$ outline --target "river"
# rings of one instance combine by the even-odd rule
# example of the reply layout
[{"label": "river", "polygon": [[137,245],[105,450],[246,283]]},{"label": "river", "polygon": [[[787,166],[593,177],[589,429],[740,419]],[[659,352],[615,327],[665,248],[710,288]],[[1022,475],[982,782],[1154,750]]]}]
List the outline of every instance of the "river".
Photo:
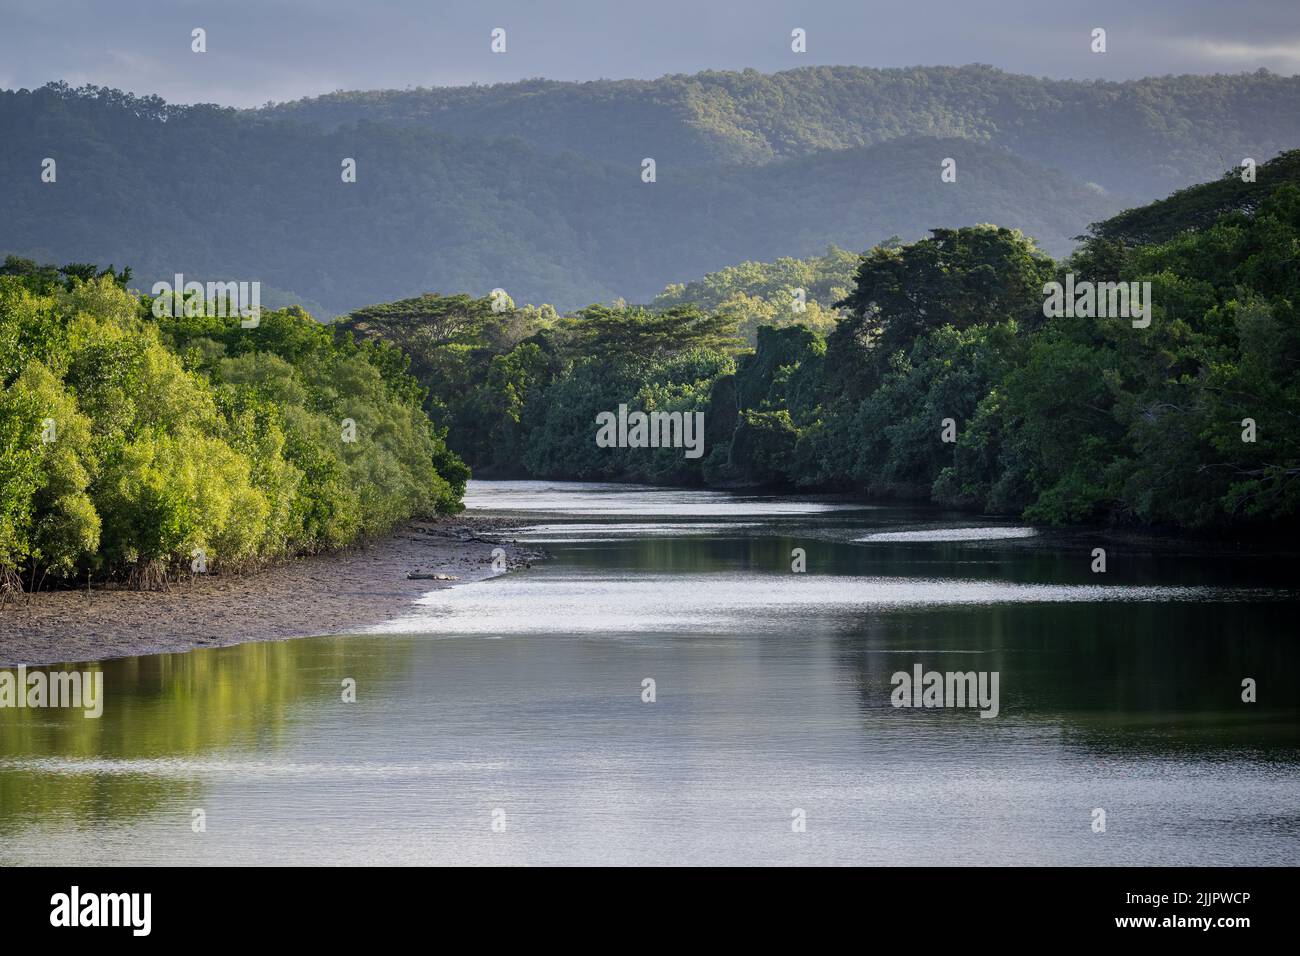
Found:
[{"label": "river", "polygon": [[[553,555],[530,569],[428,595],[405,616],[361,633],[104,662],[110,704],[98,721],[71,710],[0,713],[0,863],[785,864],[1293,864],[1300,859],[1300,650],[1296,638],[1297,595],[1279,561],[1108,548],[1106,573],[1093,573],[1091,545],[1080,538],[929,509],[597,484],[474,481],[466,500],[472,511],[518,516],[520,537]],[[893,707],[893,673],[922,671],[998,674],[997,717],[973,707]],[[1257,681],[1257,702],[1242,702],[1243,679]],[[344,682],[355,681],[356,702],[343,701]]]}]

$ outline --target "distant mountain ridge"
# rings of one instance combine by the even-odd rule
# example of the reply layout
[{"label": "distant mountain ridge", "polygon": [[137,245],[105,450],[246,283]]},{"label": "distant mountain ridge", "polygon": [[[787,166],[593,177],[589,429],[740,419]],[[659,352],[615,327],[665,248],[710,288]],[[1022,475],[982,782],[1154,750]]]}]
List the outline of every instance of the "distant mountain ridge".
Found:
[{"label": "distant mountain ridge", "polygon": [[[981,67],[881,70],[829,67],[779,73],[708,73],[650,81],[532,82],[488,87],[339,94],[254,110],[174,105],[113,90],[62,85],[0,93],[0,251],[44,261],[129,262],[142,285],[180,272],[202,279],[244,278],[308,295],[330,314],[428,291],[483,293],[504,287],[517,302],[548,302],[566,310],[617,297],[648,302],[665,287],[736,263],[820,254],[831,244],[858,251],[893,236],[917,239],[933,228],[989,222],[1020,229],[1059,257],[1090,224],[1191,181],[1213,178],[1248,154],[1263,162],[1283,147],[1300,145],[1300,80],[1266,73],[1102,83],[1039,80]],[[58,159],[57,183],[40,179],[44,157]],[[343,158],[357,160],[357,182],[340,181]],[[957,182],[940,181],[940,162],[955,159]],[[642,182],[643,158],[656,159],[656,181]]]},{"label": "distant mountain ridge", "polygon": [[1165,76],[1118,82],[1058,80],[1013,74],[980,65],[884,69],[841,66],[808,67],[768,75],[754,70],[666,76],[655,80],[527,81],[480,86],[335,93],[261,108],[256,114],[330,126],[366,119],[489,138],[517,137],[547,152],[574,151],[595,159],[627,163],[652,155],[663,165],[757,164],[809,155],[820,150],[865,146],[909,135],[968,138],[1000,145],[1029,159],[1121,193],[1149,199],[1210,178],[1247,155],[1261,161],[1300,143],[1300,77],[1268,73]]}]

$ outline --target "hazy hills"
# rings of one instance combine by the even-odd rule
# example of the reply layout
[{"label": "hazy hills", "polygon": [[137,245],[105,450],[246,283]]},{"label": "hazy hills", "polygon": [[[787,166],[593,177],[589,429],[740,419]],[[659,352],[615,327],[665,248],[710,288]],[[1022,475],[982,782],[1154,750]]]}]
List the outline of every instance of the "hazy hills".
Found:
[{"label": "hazy hills", "polygon": [[[251,111],[179,106],[102,89],[47,88],[0,93],[0,251],[44,260],[130,263],[142,285],[180,271],[194,278],[247,278],[335,312],[426,291],[483,293],[502,286],[519,302],[549,302],[566,309],[618,296],[646,302],[666,286],[733,263],[822,253],[829,244],[860,250],[891,236],[915,239],[934,227],[989,222],[1020,228],[1059,256],[1089,224],[1196,179],[1211,178],[1246,154],[1261,160],[1300,141],[1299,80],[1266,74],[1164,78],[1117,84],[1049,81],[968,67],[907,70],[813,69],[770,75],[749,72],[596,83],[531,82],[488,87],[339,94]],[[957,160],[957,183],[940,182],[940,161]],[[641,160],[655,157],[657,182],[641,182]],[[43,158],[57,159],[57,182],[41,182]],[[339,178],[344,156],[357,160],[356,183]]]},{"label": "hazy hills", "polygon": [[569,151],[624,165],[652,155],[662,166],[764,163],[825,150],[868,145],[911,135],[968,138],[1000,145],[1028,159],[1143,200],[1210,178],[1249,155],[1261,161],[1300,143],[1300,77],[1284,77],[1262,71],[1253,74],[1155,77],[1123,82],[1055,80],[1011,74],[983,65],[897,69],[814,67],[764,75],[754,70],[669,76],[654,80],[606,80],[578,83],[540,80],[485,86],[338,93],[262,108],[260,114],[330,126],[366,119],[489,138],[517,137],[547,152]]}]

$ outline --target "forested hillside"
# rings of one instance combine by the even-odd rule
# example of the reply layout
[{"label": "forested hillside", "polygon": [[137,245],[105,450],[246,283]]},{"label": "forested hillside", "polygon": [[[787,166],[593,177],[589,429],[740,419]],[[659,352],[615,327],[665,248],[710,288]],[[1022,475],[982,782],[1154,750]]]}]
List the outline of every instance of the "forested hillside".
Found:
[{"label": "forested hillside", "polygon": [[653,155],[666,165],[755,164],[878,143],[910,135],[969,138],[1000,145],[1025,158],[1135,198],[1150,199],[1213,176],[1245,155],[1261,160],[1300,144],[1300,78],[1269,74],[1155,77],[1123,82],[1057,80],[1011,74],[986,66],[894,68],[814,67],[775,73],[713,71],[655,79],[573,83],[539,80],[487,86],[338,93],[264,108],[261,113],[329,126],[369,119],[467,135],[519,138],[548,152],[573,152],[622,165]]},{"label": "forested hillside", "polygon": [[[272,307],[298,302],[325,316],[429,289],[483,294],[502,287],[518,302],[549,303],[565,311],[621,297],[644,303],[668,285],[743,261],[813,256],[833,245],[861,250],[895,236],[914,241],[932,229],[992,222],[1019,229],[1054,256],[1065,256],[1088,224],[1251,156],[1261,161],[1300,142],[1297,79],[1267,74],[1152,79],[1118,84],[1049,81],[966,67],[893,70],[818,68],[778,74],[712,73],[642,82],[551,83],[336,95],[254,111],[175,105],[111,90],[62,86],[0,93],[0,181],[6,182],[0,249],[39,261],[131,262],[142,288],[178,272],[200,280],[259,280]],[[642,159],[656,159],[655,182],[642,182]],[[941,182],[940,163],[956,161],[956,182]],[[356,182],[342,182],[343,159],[356,160]],[[54,182],[41,177],[47,157],[58,164]]]}]

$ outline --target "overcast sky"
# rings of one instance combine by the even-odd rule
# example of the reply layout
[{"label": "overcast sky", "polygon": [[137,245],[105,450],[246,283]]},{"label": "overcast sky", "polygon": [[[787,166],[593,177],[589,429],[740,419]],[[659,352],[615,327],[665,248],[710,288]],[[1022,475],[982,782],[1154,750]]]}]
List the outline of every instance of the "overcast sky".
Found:
[{"label": "overcast sky", "polygon": [[[755,68],[766,72],[817,64],[892,66],[987,63],[1009,71],[1054,77],[1120,79],[1162,74],[1254,71],[1261,67],[1289,75],[1300,72],[1300,0],[805,0],[242,0],[0,0],[0,88],[36,87],[56,78],[161,95],[170,101],[247,106],[346,89],[487,83],[542,76],[555,79],[642,78],[701,70]],[[790,31],[798,26],[807,32],[807,54],[790,52]],[[1090,32],[1096,27],[1107,29],[1107,53],[1090,52]],[[506,29],[507,53],[490,52],[490,31],[497,26]],[[207,30],[208,53],[191,53],[191,29]]]}]

